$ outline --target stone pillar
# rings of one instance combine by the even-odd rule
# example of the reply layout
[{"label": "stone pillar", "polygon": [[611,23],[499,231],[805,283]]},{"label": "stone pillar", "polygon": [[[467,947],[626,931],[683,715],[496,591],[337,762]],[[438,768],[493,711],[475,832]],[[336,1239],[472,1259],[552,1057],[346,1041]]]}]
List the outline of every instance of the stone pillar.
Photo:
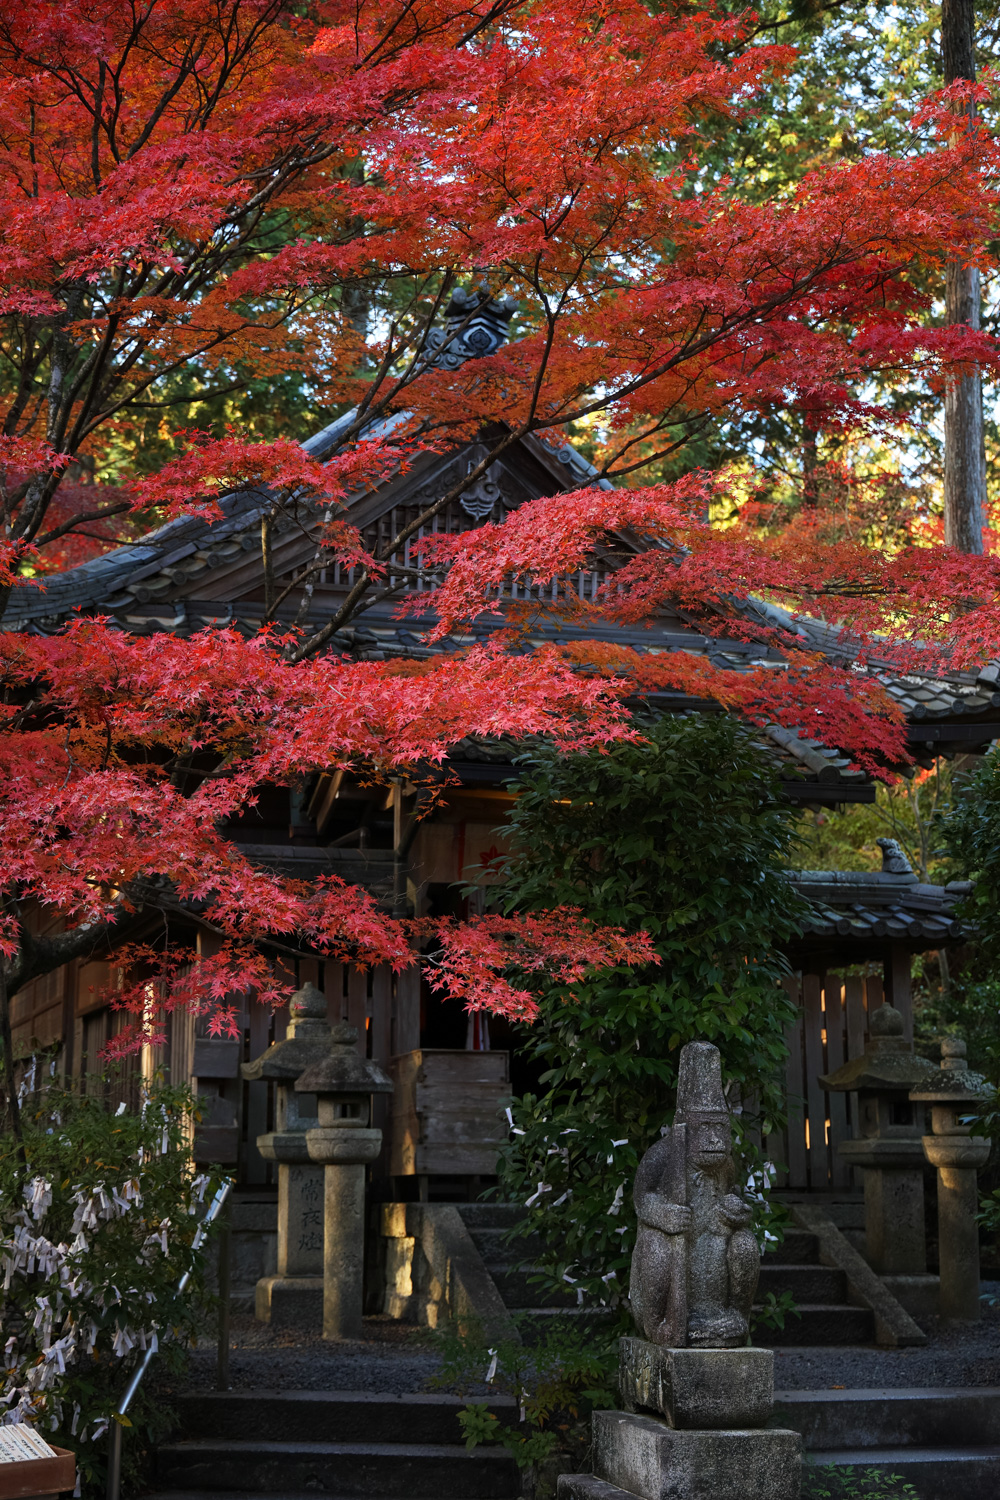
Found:
[{"label": "stone pillar", "polygon": [[294,1082],[305,1069],[329,1053],[332,1031],[326,1019],[326,999],[315,986],[309,983],[293,995],[289,1007],[290,1019],[286,1038],[240,1069],[245,1079],[272,1079],[276,1085],[275,1130],[256,1138],[262,1157],[277,1163],[278,1189],[277,1275],[262,1278],[256,1286],[255,1311],[258,1320],[283,1328],[319,1328],[321,1317],[323,1252],[323,1169],[311,1162],[305,1133],[318,1123],[315,1096],[294,1093]]},{"label": "stone pillar", "polygon": [[[351,1160],[326,1161],[324,1174],[323,1338],[338,1340],[360,1339],[362,1335],[366,1164],[377,1157],[381,1143],[381,1132],[373,1129],[353,1132],[349,1147]],[[313,1150],[326,1152],[329,1142],[318,1143],[319,1132],[313,1132]]]},{"label": "stone pillar", "polygon": [[332,1048],[325,1058],[304,1072],[295,1085],[296,1092],[316,1095],[318,1123],[305,1134],[310,1159],[324,1169],[323,1250],[323,1337],[332,1340],[360,1339],[362,1335],[366,1167],[378,1157],[383,1133],[370,1126],[371,1094],[392,1091],[392,1082],[378,1065],[356,1054],[357,1030],[345,1022],[331,1028]]},{"label": "stone pillar", "polygon": [[932,1134],[923,1137],[923,1148],[927,1159],[937,1172],[938,1227],[940,1280],[939,1313],[946,1320],[973,1322],[981,1317],[977,1171],[986,1164],[990,1153],[989,1139],[971,1136],[971,1125],[962,1123],[961,1117],[974,1109],[986,1090],[985,1080],[969,1071],[965,1060],[966,1044],[960,1037],[950,1037],[942,1041],[942,1062],[937,1081],[910,1095],[916,1103],[931,1106]]},{"label": "stone pillar", "polygon": [[915,1131],[913,1140],[852,1140],[841,1145],[840,1153],[864,1172],[865,1227],[867,1260],[880,1275],[921,1275],[926,1272],[926,1254],[924,1208],[924,1154],[921,1142]]},{"label": "stone pillar", "polygon": [[870,1016],[869,1037],[863,1057],[852,1060],[834,1073],[818,1079],[827,1091],[858,1092],[859,1112],[855,1138],[840,1144],[839,1153],[864,1173],[867,1259],[880,1275],[922,1275],[926,1270],[922,1127],[922,1120],[910,1097],[911,1091],[937,1074],[932,1063],[916,1055],[905,1037],[903,1016],[891,1005],[883,1005]]},{"label": "stone pillar", "polygon": [[280,1163],[278,1177],[278,1247],[277,1266],[278,1278],[302,1277],[312,1279],[322,1276],[323,1239],[323,1170],[309,1159],[303,1131],[303,1155],[295,1157],[295,1163]]}]

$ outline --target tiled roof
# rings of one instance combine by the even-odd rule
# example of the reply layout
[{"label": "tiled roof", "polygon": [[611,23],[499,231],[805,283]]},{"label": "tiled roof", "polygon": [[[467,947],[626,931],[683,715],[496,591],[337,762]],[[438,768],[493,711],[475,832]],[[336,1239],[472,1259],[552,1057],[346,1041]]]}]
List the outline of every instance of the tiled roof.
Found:
[{"label": "tiled roof", "polygon": [[802,927],[802,940],[812,950],[829,940],[841,957],[853,948],[859,958],[884,949],[885,941],[898,941],[915,952],[967,940],[973,933],[956,908],[972,888],[970,881],[956,881],[944,886],[920,882],[896,840],[878,839],[883,851],[883,868],[878,872],[829,870],[789,872],[789,880],[809,904],[809,913]]},{"label": "tiled roof", "polygon": [[[253,635],[262,621],[263,606],[247,596],[246,569],[260,551],[260,519],[270,499],[263,491],[245,491],[224,501],[221,521],[181,518],[83,565],[12,591],[3,629],[53,632],[80,611],[106,613],[132,634],[151,634],[167,629],[182,635],[223,623]],[[981,750],[1000,735],[1000,668],[991,666],[978,673],[899,674],[887,661],[853,669],[875,675],[907,715],[911,752],[924,764],[936,755]],[[561,625],[559,639],[602,638],[626,645],[639,653],[685,650],[736,670],[751,665],[784,669],[778,648],[706,634],[675,614],[655,622],[648,628]],[[330,639],[330,649],[360,659],[422,658],[456,650],[489,634],[498,622],[485,617],[466,632],[455,632],[432,644],[425,638],[433,617],[395,619],[391,603],[370,609]],[[873,800],[874,792],[863,773],[850,770],[847,759],[814,740],[773,725],[762,733],[785,770],[789,786],[807,785],[816,801]],[[753,597],[729,601],[734,612],[780,630],[845,665],[852,655],[837,627],[820,620],[795,617],[778,607]],[[524,441],[526,462],[540,460],[554,483],[574,487],[591,483],[613,488],[571,444],[555,451],[533,438]],[[321,459],[332,454],[356,417],[350,411],[305,442],[304,449]],[[675,710],[705,705],[680,694],[653,695],[662,708]],[[315,629],[329,618],[329,600],[316,599],[303,625]],[[407,416],[404,412],[371,425],[369,435],[386,435]],[[526,651],[552,637],[542,628],[525,642]],[[243,580],[230,600],[218,596],[238,574]],[[297,607],[290,600],[278,622],[290,623]],[[371,509],[371,497],[358,496],[362,509]]]},{"label": "tiled roof", "polygon": [[931,948],[938,943],[962,941],[970,934],[966,924],[954,909],[971,888],[968,882],[953,882],[946,886],[919,883],[916,877],[902,878],[883,874],[836,871],[793,872],[789,877],[798,892],[808,899],[812,911],[803,928],[805,936],[851,938],[864,942],[870,939],[899,938]]}]

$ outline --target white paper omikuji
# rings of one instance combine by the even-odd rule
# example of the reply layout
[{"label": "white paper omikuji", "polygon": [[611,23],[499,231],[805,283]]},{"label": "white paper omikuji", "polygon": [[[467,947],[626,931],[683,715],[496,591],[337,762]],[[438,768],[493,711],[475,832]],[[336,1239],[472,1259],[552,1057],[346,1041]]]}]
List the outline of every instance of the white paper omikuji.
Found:
[{"label": "white paper omikuji", "polygon": [[[0,1244],[0,1269],[5,1292],[23,1278],[46,1277],[45,1290],[28,1296],[26,1337],[9,1336],[2,1347],[0,1370],[0,1432],[8,1433],[25,1424],[32,1431],[39,1422],[54,1430],[70,1415],[60,1391],[61,1379],[78,1360],[93,1353],[99,1337],[98,1322],[80,1306],[88,1300],[99,1310],[122,1302],[119,1287],[95,1285],[83,1269],[102,1222],[142,1214],[140,1182],[136,1176],[117,1189],[98,1182],[90,1193],[76,1186],[70,1195],[74,1208],[71,1242],[54,1243],[44,1236],[43,1224],[52,1200],[52,1184],[38,1177],[24,1188],[24,1205],[7,1219],[7,1236]],[[141,1326],[116,1325],[112,1352],[122,1359],[134,1348],[158,1350],[158,1328],[143,1321]],[[139,1256],[144,1259],[168,1252],[170,1220],[165,1218],[146,1239]],[[202,1173],[190,1185],[190,1213],[203,1198],[210,1180]],[[82,1441],[96,1441],[107,1429],[107,1420],[95,1419],[92,1432],[78,1432]],[[73,1434],[80,1428],[80,1409],[72,1407]],[[147,1302],[155,1301],[154,1293],[148,1292]]]}]

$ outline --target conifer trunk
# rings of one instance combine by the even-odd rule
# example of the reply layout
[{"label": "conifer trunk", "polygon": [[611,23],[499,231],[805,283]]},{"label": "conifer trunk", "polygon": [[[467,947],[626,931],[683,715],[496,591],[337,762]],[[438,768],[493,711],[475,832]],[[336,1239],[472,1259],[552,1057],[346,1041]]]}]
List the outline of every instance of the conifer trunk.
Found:
[{"label": "conifer trunk", "polygon": [[[948,382],[945,400],[944,490],[945,542],[963,552],[982,554],[986,499],[985,452],[981,374],[977,373]],[[941,16],[943,74],[946,86],[960,79],[974,80],[976,75],[974,34],[975,0],[943,0]],[[980,282],[979,271],[954,260],[946,267],[946,323],[963,324],[978,329],[980,325]]]}]

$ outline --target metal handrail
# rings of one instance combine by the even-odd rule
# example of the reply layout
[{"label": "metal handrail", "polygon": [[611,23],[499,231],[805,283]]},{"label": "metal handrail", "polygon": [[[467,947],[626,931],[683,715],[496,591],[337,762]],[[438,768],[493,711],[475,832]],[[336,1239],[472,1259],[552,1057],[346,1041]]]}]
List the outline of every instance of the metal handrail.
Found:
[{"label": "metal handrail", "polygon": [[[109,1432],[108,1466],[106,1496],[108,1500],[119,1500],[121,1476],[122,1424],[119,1419],[124,1417],[139,1388],[156,1350],[148,1348],[132,1376],[126,1389],[112,1415]],[[209,1228],[222,1211],[233,1186],[233,1180],[226,1178],[215,1194],[192,1240],[192,1250],[197,1250],[205,1240]],[[178,1296],[185,1291],[191,1276],[190,1269],[182,1275],[177,1287]]]}]

